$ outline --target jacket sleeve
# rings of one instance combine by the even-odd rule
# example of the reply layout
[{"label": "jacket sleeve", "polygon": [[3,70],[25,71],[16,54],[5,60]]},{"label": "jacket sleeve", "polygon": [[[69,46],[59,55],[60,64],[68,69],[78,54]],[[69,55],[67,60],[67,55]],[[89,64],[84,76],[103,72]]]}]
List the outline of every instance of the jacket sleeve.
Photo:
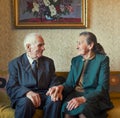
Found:
[{"label": "jacket sleeve", "polygon": [[55,68],[54,61],[52,59],[50,62],[49,69],[50,67],[49,71],[50,70],[49,74],[50,72],[50,80],[49,89],[51,87],[59,84],[59,82],[55,72]]},{"label": "jacket sleeve", "polygon": [[98,84],[96,88],[96,89],[93,90],[87,93],[86,92],[84,96],[87,100],[92,99],[98,99],[102,97],[107,94],[108,94],[109,86],[109,76],[110,72],[109,63],[109,57],[105,56],[105,57],[102,61],[100,66],[100,70],[98,76]]},{"label": "jacket sleeve", "polygon": [[19,76],[20,73],[19,70],[20,72],[19,67],[17,63],[18,62],[10,62],[8,67],[9,71],[8,69],[9,73],[9,79],[6,85],[7,92],[11,100],[14,101],[14,100],[22,97],[26,95],[25,94],[29,91],[31,91],[29,89],[21,85],[20,86],[19,79],[20,79]]}]

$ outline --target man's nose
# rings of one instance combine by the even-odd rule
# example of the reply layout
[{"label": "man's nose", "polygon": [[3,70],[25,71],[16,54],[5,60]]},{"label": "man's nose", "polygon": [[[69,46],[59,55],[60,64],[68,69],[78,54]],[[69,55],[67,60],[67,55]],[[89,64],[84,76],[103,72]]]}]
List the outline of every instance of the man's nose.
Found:
[{"label": "man's nose", "polygon": [[42,46],[42,50],[45,50],[45,48],[46,47]]}]

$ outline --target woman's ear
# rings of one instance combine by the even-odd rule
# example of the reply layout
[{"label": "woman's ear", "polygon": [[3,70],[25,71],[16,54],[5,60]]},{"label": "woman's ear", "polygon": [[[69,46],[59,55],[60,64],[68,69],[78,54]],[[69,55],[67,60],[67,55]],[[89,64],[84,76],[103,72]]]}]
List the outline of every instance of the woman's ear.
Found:
[{"label": "woman's ear", "polygon": [[90,45],[89,43],[89,48],[88,46],[89,50],[92,50],[94,45],[93,41]]},{"label": "woman's ear", "polygon": [[31,45],[30,44],[26,44],[26,48],[27,52],[30,52],[31,50]]}]

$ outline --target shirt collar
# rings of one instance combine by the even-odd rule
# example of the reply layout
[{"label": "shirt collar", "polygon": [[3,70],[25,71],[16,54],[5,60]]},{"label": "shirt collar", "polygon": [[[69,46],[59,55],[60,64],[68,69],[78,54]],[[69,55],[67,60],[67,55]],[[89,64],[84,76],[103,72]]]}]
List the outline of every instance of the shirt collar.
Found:
[{"label": "shirt collar", "polygon": [[[29,61],[30,65],[31,63],[31,66],[34,60],[30,57],[27,55],[27,57]],[[36,60],[37,62],[39,61],[37,60]]]},{"label": "shirt collar", "polygon": [[95,52],[92,56],[87,59],[84,59],[83,57],[83,61],[87,61],[92,60],[95,56]]}]

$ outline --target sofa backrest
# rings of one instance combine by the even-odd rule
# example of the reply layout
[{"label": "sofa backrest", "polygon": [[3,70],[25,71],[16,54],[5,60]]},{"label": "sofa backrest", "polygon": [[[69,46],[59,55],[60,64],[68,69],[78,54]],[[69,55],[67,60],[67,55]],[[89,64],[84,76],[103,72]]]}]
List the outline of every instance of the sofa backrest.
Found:
[{"label": "sofa backrest", "polygon": [[[110,96],[113,98],[120,98],[120,71],[111,71],[110,74]],[[67,78],[68,74],[68,72],[57,72],[55,73],[59,76],[64,76],[62,77]]]},{"label": "sofa backrest", "polygon": [[[120,99],[120,71],[111,71],[110,74],[110,93],[111,97],[119,97]],[[2,78],[0,76],[0,88],[1,88],[5,87],[6,81],[8,79]],[[67,78],[68,74],[68,72],[56,72],[56,75],[61,76],[65,78]]]}]

